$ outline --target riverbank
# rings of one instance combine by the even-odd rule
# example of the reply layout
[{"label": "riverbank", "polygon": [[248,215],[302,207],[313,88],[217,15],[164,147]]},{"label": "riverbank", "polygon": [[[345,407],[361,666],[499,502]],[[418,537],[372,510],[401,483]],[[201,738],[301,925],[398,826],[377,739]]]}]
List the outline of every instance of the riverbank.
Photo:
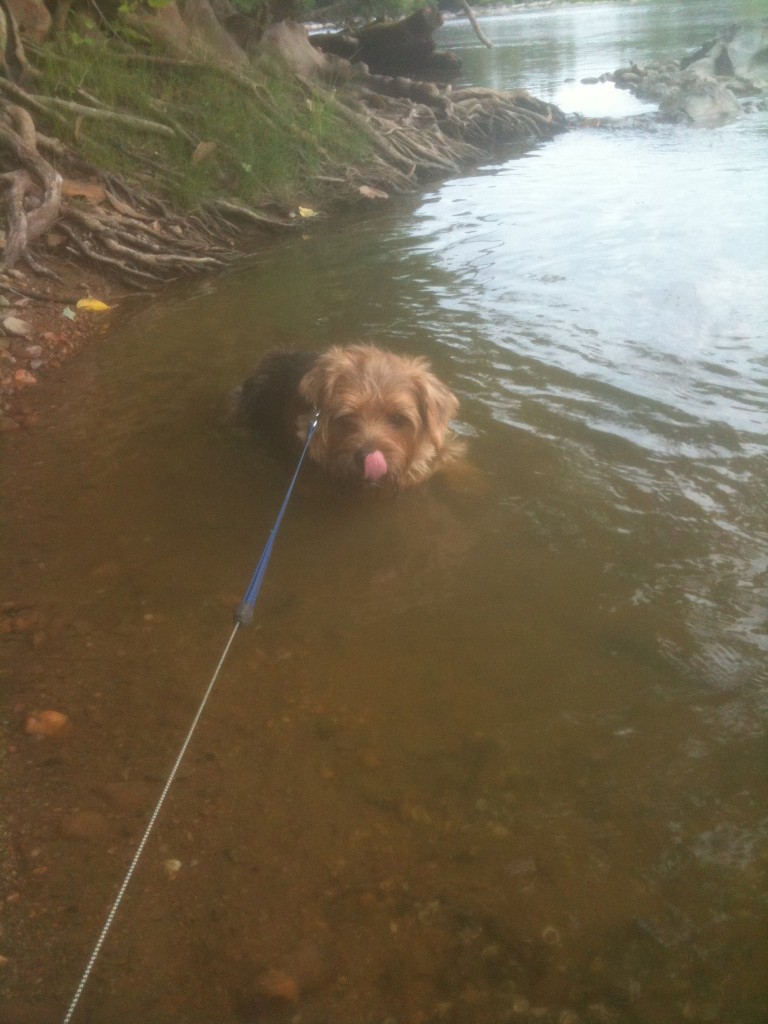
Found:
[{"label": "riverbank", "polygon": [[[109,329],[110,315],[120,301],[121,293],[114,283],[86,268],[57,268],[59,280],[52,284],[49,279],[17,272],[0,297],[0,323],[3,333],[0,337],[0,433],[9,433],[34,425],[37,419],[34,396],[36,386],[82,348],[85,343],[97,339]],[[98,309],[77,308],[78,301],[94,299],[110,308]]]},{"label": "riverbank", "polygon": [[[563,112],[521,90],[464,89],[370,73],[367,68],[314,50],[303,27],[282,22],[265,33],[250,71],[86,44],[33,50],[36,92],[1,78],[6,150],[1,166],[12,185],[7,215],[6,270],[0,274],[0,430],[14,430],[31,422],[26,400],[38,381],[108,323],[111,308],[127,294],[156,292],[175,278],[219,271],[322,214],[331,215],[337,208],[383,202],[513,150],[519,151],[566,129]],[[201,89],[209,99],[193,108],[185,100]],[[103,305],[95,310],[81,305],[91,298]]]},{"label": "riverbank", "polygon": [[[262,41],[271,64],[268,78],[153,58],[123,60],[125,53],[95,57],[91,51],[35,52],[38,69],[53,91],[69,88],[72,99],[58,100],[56,125],[71,106],[72,122],[56,140],[39,132],[33,170],[50,183],[63,174],[56,209],[34,251],[28,250],[31,219],[20,233],[10,216],[6,253],[17,244],[14,266],[0,275],[0,432],[16,431],[35,420],[29,403],[37,383],[91,338],[105,331],[116,308],[130,294],[156,292],[176,276],[220,270],[338,206],[376,204],[514,149],[519,151],[566,128],[562,112],[520,90],[461,89],[381,75],[312,49],[304,28],[279,26]],[[741,112],[729,90],[745,93],[744,109],[761,108],[765,100],[751,98],[758,89],[764,65],[753,66],[750,48],[724,37],[705,47],[686,62],[676,60],[609,71],[599,78],[661,103],[665,117],[710,122]],[[30,110],[45,128],[52,111],[41,96],[5,82],[3,108],[18,133],[3,129],[12,146],[37,133]],[[193,83],[210,88],[224,80],[231,94],[217,97],[214,114],[182,124],[170,106],[175,96]],[[504,13],[559,5],[545,1],[482,11]],[[266,137],[272,166],[254,166],[255,153],[264,150]],[[142,135],[133,139],[125,124],[140,120]],[[5,156],[6,174],[23,176]],[[83,127],[98,111],[97,128]],[[115,122],[102,118],[109,103]],[[145,107],[147,96],[164,98]]]}]

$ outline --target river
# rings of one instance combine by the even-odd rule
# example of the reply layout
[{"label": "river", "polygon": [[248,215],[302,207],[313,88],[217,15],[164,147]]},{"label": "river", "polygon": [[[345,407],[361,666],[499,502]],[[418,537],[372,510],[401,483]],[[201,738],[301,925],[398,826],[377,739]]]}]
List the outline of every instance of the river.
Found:
[{"label": "river", "polygon": [[[756,113],[714,130],[655,123],[645,105],[607,84],[581,85],[581,78],[697,47],[727,22],[765,11],[750,2],[663,2],[532,9],[482,20],[495,49],[484,49],[463,21],[446,24],[438,42],[462,55],[466,82],[526,89],[591,121],[520,156],[307,232],[256,257],[246,269],[142,304],[38,391],[39,426],[7,441],[13,495],[6,500],[11,596],[39,619],[34,636],[4,645],[13,701],[9,771],[31,798],[11,809],[17,853],[16,927],[0,934],[12,1006],[0,1020],[25,1021],[19,1003],[38,1007],[34,1021],[60,1021],[228,636],[232,609],[245,588],[287,486],[286,469],[230,425],[227,397],[262,352],[278,344],[313,349],[363,338],[425,356],[461,398],[459,423],[484,486],[458,495],[427,487],[391,501],[358,501],[301,483],[278,538],[253,627],[239,633],[87,986],[74,1020],[96,1024],[439,1024],[675,1024],[764,1024],[768,1016],[768,788],[766,752],[768,717],[768,114]],[[74,728],[63,740],[36,740],[14,731],[31,709],[65,711]]]}]

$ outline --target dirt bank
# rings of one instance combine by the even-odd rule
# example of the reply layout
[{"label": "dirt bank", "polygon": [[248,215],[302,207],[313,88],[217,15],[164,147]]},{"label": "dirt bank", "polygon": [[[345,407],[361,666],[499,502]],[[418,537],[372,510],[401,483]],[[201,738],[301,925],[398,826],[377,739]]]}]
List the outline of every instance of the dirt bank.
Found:
[{"label": "dirt bank", "polygon": [[[6,433],[34,425],[36,418],[34,395],[36,385],[82,347],[87,341],[99,338],[107,331],[114,311],[124,293],[104,277],[86,268],[66,264],[57,269],[58,281],[18,271],[4,277],[5,285],[0,292],[0,432]],[[96,299],[110,308],[104,310],[84,308],[83,300]]]}]

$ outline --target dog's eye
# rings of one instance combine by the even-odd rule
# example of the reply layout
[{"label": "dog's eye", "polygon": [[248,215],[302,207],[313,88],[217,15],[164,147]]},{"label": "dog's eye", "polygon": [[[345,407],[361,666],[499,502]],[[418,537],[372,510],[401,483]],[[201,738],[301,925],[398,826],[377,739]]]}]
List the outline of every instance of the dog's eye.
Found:
[{"label": "dog's eye", "polygon": [[399,413],[394,413],[388,416],[388,420],[390,424],[394,429],[401,430],[406,429],[410,424],[409,418],[403,414]]},{"label": "dog's eye", "polygon": [[342,429],[354,429],[356,422],[356,417],[354,413],[346,413],[334,417],[333,421],[334,425]]}]

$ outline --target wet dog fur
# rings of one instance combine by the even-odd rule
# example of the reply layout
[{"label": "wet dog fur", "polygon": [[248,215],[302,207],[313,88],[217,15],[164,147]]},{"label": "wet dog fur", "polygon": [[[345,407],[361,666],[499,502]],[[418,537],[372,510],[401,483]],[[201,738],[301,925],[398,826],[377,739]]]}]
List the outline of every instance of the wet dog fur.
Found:
[{"label": "wet dog fur", "polygon": [[309,448],[309,458],[336,481],[347,484],[387,488],[397,492],[424,481],[461,457],[465,446],[450,430],[450,422],[458,408],[458,399],[431,371],[425,358],[399,355],[368,344],[344,347],[336,346],[321,354],[274,350],[265,355],[241,387],[237,411],[238,422],[256,431],[267,443],[284,451],[296,451],[302,447],[315,412],[319,413],[319,423]]}]

